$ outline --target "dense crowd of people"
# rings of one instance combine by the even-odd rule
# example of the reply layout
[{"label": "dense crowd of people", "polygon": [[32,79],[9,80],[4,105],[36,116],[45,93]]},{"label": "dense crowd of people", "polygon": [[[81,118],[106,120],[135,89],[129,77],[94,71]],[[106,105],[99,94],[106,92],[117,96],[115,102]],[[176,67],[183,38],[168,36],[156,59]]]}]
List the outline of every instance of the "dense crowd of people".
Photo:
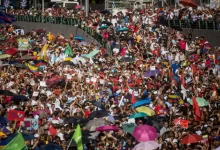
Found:
[{"label": "dense crowd of people", "polygon": [[[166,13],[149,9],[129,11],[125,14],[120,12],[113,16],[111,13],[94,11],[87,18],[82,10],[51,9],[42,13],[36,10],[8,10],[11,15],[43,15],[79,18],[83,20],[82,25],[93,27],[96,32],[103,36],[103,40],[107,43],[107,47],[101,47],[96,44],[85,41],[83,37],[71,34],[67,37],[48,32],[43,29],[37,29],[27,33],[20,32],[19,28],[10,24],[1,26],[0,30],[3,37],[0,43],[1,75],[0,79],[1,85],[1,116],[0,121],[2,129],[0,133],[1,139],[0,145],[4,146],[8,144],[12,136],[18,132],[22,133],[27,145],[24,149],[36,150],[41,149],[49,150],[46,146],[52,143],[58,145],[60,149],[76,149],[76,143],[71,139],[77,125],[80,124],[82,131],[83,150],[186,150],[206,150],[219,149],[220,143],[220,113],[219,109],[220,79],[220,48],[212,46],[204,37],[197,37],[193,41],[191,36],[182,34],[178,31],[159,24],[157,19]],[[25,112],[25,118],[37,120],[37,128],[28,129],[25,120],[9,119],[9,114],[12,110],[16,110]],[[19,46],[17,40],[22,38],[28,39],[29,46],[28,50],[18,51]],[[167,17],[183,18],[174,10],[166,12]],[[186,8],[195,14],[198,10]],[[207,18],[207,12],[202,18]]]}]

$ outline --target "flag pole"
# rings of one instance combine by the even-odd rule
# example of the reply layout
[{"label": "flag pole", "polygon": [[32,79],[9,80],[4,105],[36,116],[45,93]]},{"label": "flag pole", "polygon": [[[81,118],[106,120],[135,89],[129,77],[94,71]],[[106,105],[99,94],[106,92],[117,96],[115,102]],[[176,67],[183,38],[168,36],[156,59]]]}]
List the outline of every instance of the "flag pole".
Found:
[{"label": "flag pole", "polygon": [[70,145],[73,139],[71,137],[70,143],[68,145],[67,150],[69,150]]}]

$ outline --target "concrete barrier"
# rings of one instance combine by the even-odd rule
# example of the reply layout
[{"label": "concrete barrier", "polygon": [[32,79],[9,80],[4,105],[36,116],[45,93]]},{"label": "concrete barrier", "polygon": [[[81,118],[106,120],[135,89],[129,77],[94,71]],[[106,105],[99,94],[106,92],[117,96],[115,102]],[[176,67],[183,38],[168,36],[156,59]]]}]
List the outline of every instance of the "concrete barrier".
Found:
[{"label": "concrete barrier", "polygon": [[69,34],[73,34],[73,36],[80,36],[84,37],[86,42],[92,42],[98,44],[99,44],[95,39],[81,29],[77,28],[78,27],[71,26],[60,24],[41,23],[29,22],[19,21],[17,21],[13,24],[19,26],[24,29],[25,33],[26,33],[33,30],[40,29],[46,29],[47,32],[52,32],[52,33],[57,35],[58,34],[62,34],[66,37],[70,36],[69,35]]}]

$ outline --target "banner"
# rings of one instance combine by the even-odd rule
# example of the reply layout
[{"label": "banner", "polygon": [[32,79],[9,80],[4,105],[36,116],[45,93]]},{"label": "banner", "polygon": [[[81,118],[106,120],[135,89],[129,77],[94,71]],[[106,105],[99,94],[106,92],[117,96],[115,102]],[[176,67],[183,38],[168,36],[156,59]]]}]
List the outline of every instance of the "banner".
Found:
[{"label": "banner", "polygon": [[28,39],[24,38],[25,39],[18,39],[18,50],[27,50],[29,46]]},{"label": "banner", "polygon": [[24,118],[24,124],[27,130],[38,130],[38,120],[33,118]]},{"label": "banner", "polygon": [[12,110],[11,109],[8,113],[8,120],[11,121],[17,120],[18,121],[24,121],[25,113],[24,111]]}]

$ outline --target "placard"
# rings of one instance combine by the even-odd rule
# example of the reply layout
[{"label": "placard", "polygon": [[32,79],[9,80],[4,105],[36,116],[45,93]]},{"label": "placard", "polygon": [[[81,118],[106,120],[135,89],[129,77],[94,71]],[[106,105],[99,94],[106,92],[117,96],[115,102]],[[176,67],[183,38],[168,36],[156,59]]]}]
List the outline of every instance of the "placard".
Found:
[{"label": "placard", "polygon": [[29,46],[28,39],[24,38],[25,39],[19,39],[17,40],[18,44],[18,50],[27,50]]},{"label": "placard", "polygon": [[150,70],[156,70],[156,67],[154,66],[150,66]]},{"label": "placard", "polygon": [[24,124],[27,130],[33,130],[31,129],[35,130],[38,130],[38,120],[37,119],[29,118],[24,118]]},{"label": "placard", "polygon": [[218,0],[210,0],[210,8],[213,8],[211,9],[216,8],[219,6],[220,1]]},{"label": "placard", "polygon": [[35,97],[39,95],[39,92],[35,91],[34,90],[33,95]]},{"label": "placard", "polygon": [[46,87],[47,86],[45,81],[40,81],[40,86],[42,87]]}]

